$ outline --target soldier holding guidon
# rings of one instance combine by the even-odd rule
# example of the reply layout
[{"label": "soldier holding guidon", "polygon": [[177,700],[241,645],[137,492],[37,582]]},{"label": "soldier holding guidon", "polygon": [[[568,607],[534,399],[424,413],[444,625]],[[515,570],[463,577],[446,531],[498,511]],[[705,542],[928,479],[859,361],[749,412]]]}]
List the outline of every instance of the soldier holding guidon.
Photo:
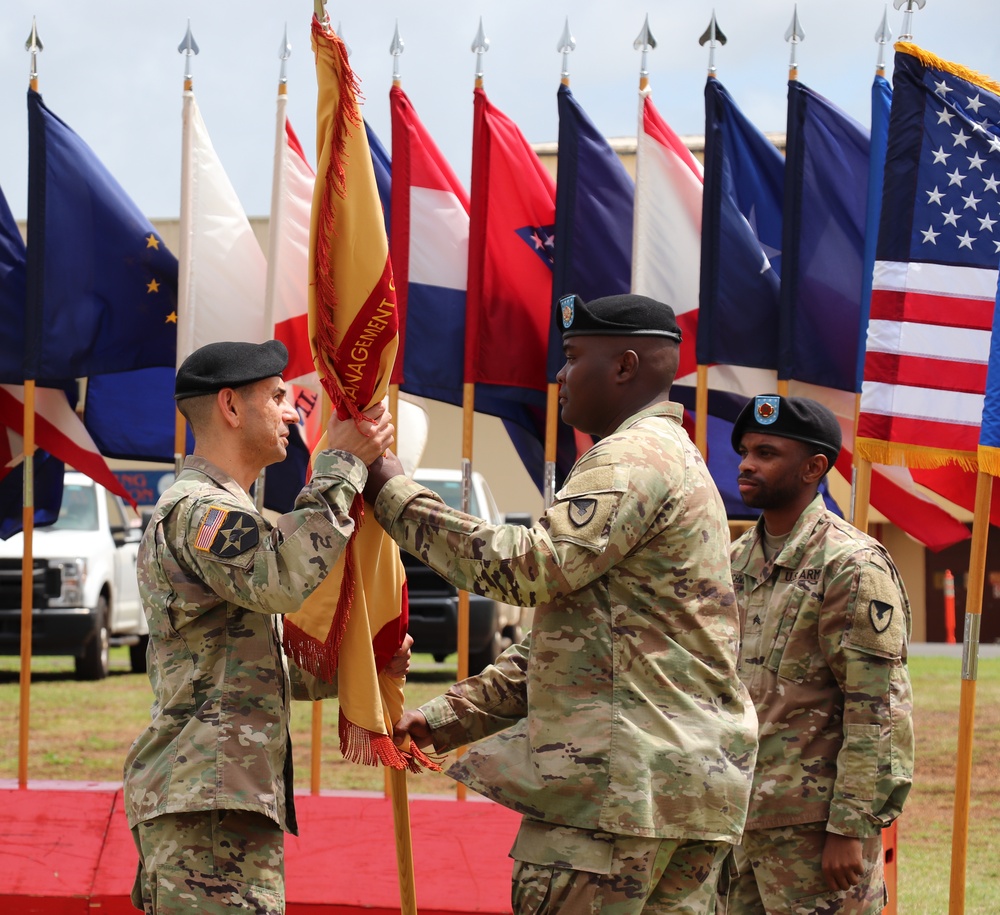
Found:
[{"label": "soldier holding guidon", "polygon": [[[329,573],[355,528],[349,508],[367,479],[366,465],[393,442],[393,427],[380,406],[367,430],[332,416],[327,429],[328,447],[315,457],[312,478],[296,499],[295,508],[272,524],[259,514],[248,492],[264,467],[285,458],[289,427],[299,421],[281,377],[289,358],[284,344],[274,340],[262,344],[214,342],[193,352],[178,369],[175,397],[195,436],[195,448],[176,480],[157,502],[137,557],[140,592],[149,627],[148,670],[154,694],[151,723],[133,744],[125,764],[123,801],[140,859],[131,901],[149,915],[180,912],[219,913],[237,908],[274,915],[284,911],[283,831],[295,832],[288,699],[336,695],[336,684],[322,684],[286,661],[282,646],[281,614],[292,613]],[[408,638],[389,666],[396,677],[404,674],[409,658]]]}]

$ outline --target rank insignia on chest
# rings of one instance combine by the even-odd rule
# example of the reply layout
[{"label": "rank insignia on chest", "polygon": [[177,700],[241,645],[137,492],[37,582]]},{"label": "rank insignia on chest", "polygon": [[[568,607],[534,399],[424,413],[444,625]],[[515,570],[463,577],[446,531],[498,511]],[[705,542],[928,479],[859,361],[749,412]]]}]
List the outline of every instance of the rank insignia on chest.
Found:
[{"label": "rank insignia on chest", "polygon": [[597,506],[597,500],[589,498],[578,498],[570,501],[568,508],[568,515],[571,522],[578,527],[582,527],[588,523],[594,517]]},{"label": "rank insignia on chest", "polygon": [[894,609],[892,605],[876,599],[871,599],[869,606],[869,616],[872,625],[875,631],[880,633],[886,631],[891,623]]},{"label": "rank insignia on chest", "polygon": [[208,511],[199,529],[195,539],[195,547],[224,559],[239,556],[259,543],[259,532],[255,519],[248,513],[236,510],[228,510],[213,506]]}]

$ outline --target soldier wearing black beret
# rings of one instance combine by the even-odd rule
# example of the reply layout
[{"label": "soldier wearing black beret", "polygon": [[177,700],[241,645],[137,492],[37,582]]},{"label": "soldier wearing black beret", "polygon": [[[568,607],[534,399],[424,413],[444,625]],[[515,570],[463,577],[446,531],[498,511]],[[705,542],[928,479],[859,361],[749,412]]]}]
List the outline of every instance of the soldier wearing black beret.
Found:
[{"label": "soldier wearing black beret", "polygon": [[752,695],[761,726],[749,813],[741,844],[735,848],[718,910],[738,913],[806,911],[879,915],[886,904],[880,831],[899,815],[911,784],[913,760],[912,697],[906,662],[911,613],[901,578],[886,548],[826,508],[818,487],[841,450],[841,426],[832,411],[812,399],[763,394],[750,399],[733,426],[732,443],[741,457],[738,482],[744,503],[763,510],[757,524],[734,543],[730,554],[741,627],[739,674]]},{"label": "soldier wearing black beret", "polygon": [[800,441],[813,446],[827,458],[828,467],[833,467],[843,442],[839,423],[834,413],[822,404],[810,399],[801,397],[783,397],[771,394],[756,395],[744,407],[734,425],[731,439],[734,450],[739,451],[740,440],[745,432],[756,432]]},{"label": "soldier wearing black beret", "polygon": [[[158,500],[140,545],[137,567],[140,594],[149,630],[147,666],[155,698],[151,723],[132,745],[125,765],[124,804],[140,861],[131,901],[146,913],[187,910],[209,913],[232,907],[271,912],[284,911],[283,834],[297,831],[292,794],[288,699],[335,695],[337,686],[316,681],[283,656],[280,617],[297,610],[333,567],[355,529],[350,510],[367,477],[367,467],[393,440],[388,414],[376,407],[366,428],[333,415],[327,428],[327,449],[315,455],[311,479],[297,497],[294,510],[271,522],[260,514],[248,492],[264,467],[285,458],[290,427],[299,421],[281,376],[289,358],[284,344],[273,339],[264,343],[220,342],[201,347],[185,359],[176,376],[175,401],[194,433],[195,447],[173,484]],[[406,643],[388,668],[396,677],[405,673],[410,647]],[[227,850],[227,869],[220,869],[205,835]]]},{"label": "soldier wearing black beret", "polygon": [[191,353],[182,363],[177,373],[175,384],[175,400],[179,401],[192,397],[215,393],[225,387],[237,388],[273,376],[280,376],[288,363],[288,351],[284,344],[276,339],[259,344],[244,342],[218,342],[205,345]]},{"label": "soldier wearing black beret", "polygon": [[393,734],[443,751],[468,747],[448,773],[462,783],[524,815],[513,849],[512,909],[515,915],[593,912],[714,912],[717,879],[729,846],[741,836],[757,733],[752,704],[736,673],[738,622],[728,556],[729,536],[724,506],[703,459],[682,426],[683,407],[668,396],[679,362],[680,330],[671,306],[640,295],[614,295],[587,302],[570,294],[558,303],[565,364],[557,375],[563,421],[599,440],[579,458],[544,514],[532,527],[493,525],[451,509],[432,493],[402,475],[402,466],[392,453],[372,467],[365,493],[376,518],[397,542],[453,584],[502,602],[535,607],[531,633],[482,671],[417,709],[405,710]]}]

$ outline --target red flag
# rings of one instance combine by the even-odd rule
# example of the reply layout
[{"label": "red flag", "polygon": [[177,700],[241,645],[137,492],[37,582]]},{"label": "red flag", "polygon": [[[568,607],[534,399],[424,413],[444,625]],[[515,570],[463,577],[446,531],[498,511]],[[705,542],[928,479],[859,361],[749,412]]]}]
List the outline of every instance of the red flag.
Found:
[{"label": "red flag", "polygon": [[[36,426],[35,441],[38,446],[65,463],[82,472],[110,491],[122,497],[135,508],[136,502],[115,477],[78,416],[70,405],[64,391],[60,389],[36,388],[35,397]],[[23,435],[24,404],[24,387],[17,385],[0,385],[0,425],[5,426],[19,435]],[[14,455],[7,455],[9,463]]]},{"label": "red flag", "polygon": [[516,125],[489,102],[483,89],[475,89],[474,109],[465,373],[466,382],[522,387],[545,391],[554,243],[555,183]]}]

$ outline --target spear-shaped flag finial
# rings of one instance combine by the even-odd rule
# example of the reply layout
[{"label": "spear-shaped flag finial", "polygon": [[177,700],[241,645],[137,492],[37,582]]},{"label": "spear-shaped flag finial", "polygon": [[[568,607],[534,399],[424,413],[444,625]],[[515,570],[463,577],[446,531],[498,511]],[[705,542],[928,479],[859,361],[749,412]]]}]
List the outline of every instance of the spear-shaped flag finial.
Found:
[{"label": "spear-shaped flag finial", "polygon": [[649,27],[648,14],[645,17],[643,26],[639,34],[633,44],[634,49],[641,50],[642,54],[640,64],[640,90],[647,88],[649,82],[648,77],[648,51],[656,48],[656,40],[652,35]]},{"label": "spear-shaped flag finial", "polygon": [[287,61],[291,54],[291,46],[288,40],[287,23],[285,25],[283,38],[279,50],[278,56],[281,62],[279,77],[279,83],[283,90],[287,85]]},{"label": "spear-shaped flag finial", "polygon": [[926,0],[893,0],[895,10],[904,9],[900,37],[900,41],[912,41],[913,37],[912,31],[912,17],[915,9],[923,9],[926,4]]},{"label": "spear-shaped flag finial", "polygon": [[556,49],[562,56],[561,82],[566,85],[569,85],[569,54],[576,48],[576,41],[570,30],[568,16],[565,19],[564,29],[560,38]]},{"label": "spear-shaped flag finial", "polygon": [[43,51],[43,45],[38,35],[36,21],[35,17],[33,17],[31,31],[28,38],[25,43],[25,49],[31,54],[30,71],[29,76],[31,88],[37,90],[38,73],[37,72],[37,55]]},{"label": "spear-shaped flag finial", "polygon": [[714,78],[716,73],[715,58],[715,51],[718,46],[724,46],[727,42],[727,38],[718,26],[714,9],[713,9],[710,24],[699,40],[699,44],[703,46],[707,43],[710,49],[708,72],[710,78]]},{"label": "spear-shaped flag finial", "polygon": [[326,4],[325,0],[314,0],[314,13],[321,26],[328,29],[330,25],[329,18],[326,9]]},{"label": "spear-shaped flag finial", "polygon": [[784,37],[786,41],[790,43],[789,78],[791,80],[797,79],[797,72],[798,68],[797,57],[797,45],[806,37],[800,26],[797,14],[797,3],[793,7],[793,16],[792,21],[786,32]]},{"label": "spear-shaped flag finial", "polygon": [[192,80],[191,59],[200,52],[192,33],[190,19],[188,19],[186,33],[182,41],[178,47],[178,52],[182,54],[185,58],[185,70],[184,74],[185,86],[185,90],[190,90]]},{"label": "spear-shaped flag finial", "polygon": [[892,39],[892,32],[888,24],[887,11],[887,4],[886,4],[880,26],[876,32],[874,38],[879,47],[876,69],[877,75],[884,76],[885,68],[885,49]]},{"label": "spear-shaped flag finial", "polygon": [[485,34],[482,17],[480,16],[477,32],[473,40],[471,47],[472,52],[476,54],[476,70],[475,79],[477,88],[482,88],[483,78],[483,55],[488,51],[490,43]]},{"label": "spear-shaped flag finial", "polygon": [[400,36],[398,22],[397,18],[395,25],[394,34],[390,46],[390,53],[393,58],[393,84],[397,86],[401,84],[401,75],[399,67],[399,58],[404,50],[404,43]]}]

